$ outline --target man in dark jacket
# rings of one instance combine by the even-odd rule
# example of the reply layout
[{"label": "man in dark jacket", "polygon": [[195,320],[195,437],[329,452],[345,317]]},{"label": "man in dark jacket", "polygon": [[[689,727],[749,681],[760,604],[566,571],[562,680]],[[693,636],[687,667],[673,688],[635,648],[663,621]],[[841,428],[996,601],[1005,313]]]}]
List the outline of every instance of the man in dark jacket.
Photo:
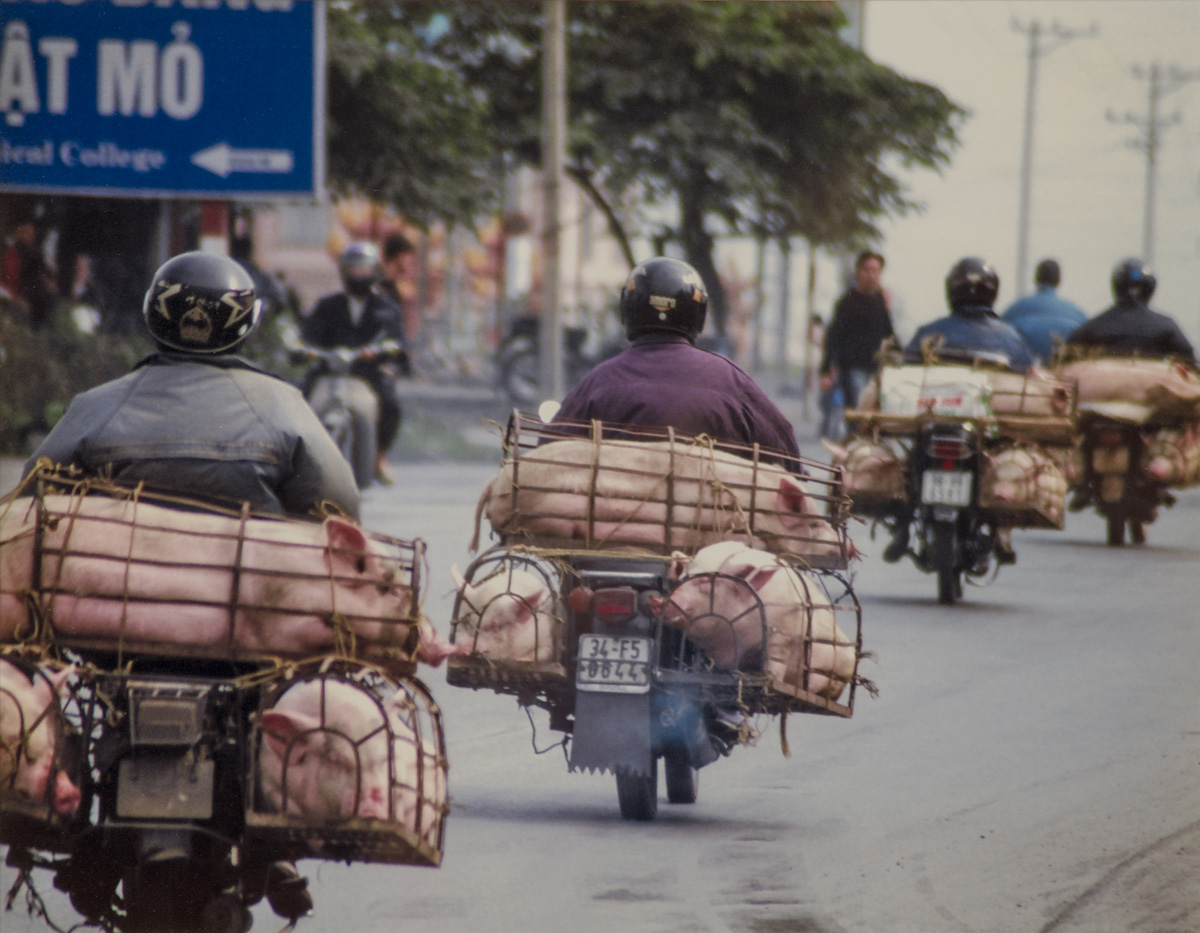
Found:
[{"label": "man in dark jacket", "polygon": [[1111,281],[1115,304],[1070,333],[1067,344],[1079,347],[1095,347],[1113,355],[1174,356],[1195,364],[1194,349],[1174,320],[1168,316],[1151,310],[1148,305],[1156,286],[1156,279],[1145,263],[1137,259],[1125,259],[1114,268]]},{"label": "man in dark jacket", "polygon": [[704,324],[708,300],[700,275],[688,264],[675,259],[657,258],[641,263],[631,273],[621,292],[621,316],[631,345],[620,354],[596,366],[566,398],[553,421],[589,422],[595,418],[606,423],[671,428],[688,435],[707,434],[718,442],[749,446],[758,443],[761,447],[800,457],[794,431],[789,421],[751,378],[728,358],[694,346]]},{"label": "man in dark jacket", "polygon": [[[248,272],[229,257],[190,251],[173,258],[157,270],[143,302],[143,317],[159,349],[128,374],[80,394],[24,467],[27,475],[42,458],[94,474],[106,473],[118,482],[234,505],[247,501],[256,512],[308,515],[331,503],[357,520],[361,500],[350,468],[298,390],[284,381],[259,370],[233,353],[256,326],[262,308]],[[267,873],[266,895],[275,911],[293,921],[313,908],[306,881],[290,861],[273,862]]]},{"label": "man in dark jacket", "polygon": [[[404,330],[402,309],[375,289],[380,274],[378,249],[371,243],[356,242],[349,245],[339,258],[339,270],[345,290],[321,297],[308,316],[301,321],[300,330],[304,340],[316,347],[327,349],[338,347],[361,348],[385,337],[396,341],[404,351],[403,359],[407,361],[407,347]],[[379,400],[376,476],[382,483],[391,484],[394,480],[386,456],[399,431],[402,413],[394,375],[377,362],[355,362],[352,372],[369,383]],[[320,372],[313,371],[306,379],[305,390],[310,390]]]},{"label": "man in dark jacket", "polygon": [[855,264],[855,284],[837,300],[834,306],[831,322],[825,334],[823,359],[821,364],[819,386],[823,392],[828,392],[836,385],[841,388],[845,408],[856,408],[861,392],[877,368],[876,356],[882,343],[895,334],[880,282],[885,260],[880,254],[867,250],[860,253]]},{"label": "man in dark jacket", "polygon": [[949,351],[948,355],[994,360],[1017,372],[1025,373],[1033,364],[1032,354],[1018,331],[995,315],[993,308],[999,289],[999,277],[989,263],[976,257],[968,257],[958,261],[946,278],[946,291],[951,313],[919,328],[905,349],[905,358],[920,361],[927,341],[931,350]]},{"label": "man in dark jacket", "polygon": [[261,371],[234,353],[257,324],[260,308],[249,273],[231,259],[193,251],[174,257],[158,269],[144,299],[143,315],[159,350],[140,362],[131,373],[80,394],[26,464],[27,474],[41,457],[91,473],[107,473],[116,481],[234,504],[249,502],[254,511],[306,515],[328,501],[357,519],[360,501],[350,468],[299,392],[286,382]]}]

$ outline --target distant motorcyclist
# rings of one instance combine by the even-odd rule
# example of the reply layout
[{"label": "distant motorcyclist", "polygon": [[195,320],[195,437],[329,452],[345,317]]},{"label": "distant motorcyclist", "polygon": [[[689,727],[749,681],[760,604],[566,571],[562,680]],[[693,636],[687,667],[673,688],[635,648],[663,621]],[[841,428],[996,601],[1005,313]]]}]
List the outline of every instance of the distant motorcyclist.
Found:
[{"label": "distant motorcyclist", "polygon": [[1150,309],[1149,302],[1156,288],[1157,280],[1147,265],[1139,259],[1131,258],[1120,262],[1114,267],[1111,283],[1115,304],[1071,332],[1068,337],[1068,345],[1084,348],[1099,348],[1112,355],[1174,356],[1194,364],[1196,360],[1194,349],[1175,321],[1168,316]]},{"label": "distant motorcyclist", "polygon": [[964,257],[953,266],[945,280],[946,294],[951,313],[919,328],[905,349],[906,358],[919,361],[927,344],[932,349],[950,350],[969,357],[1002,361],[1006,366],[1018,372],[1026,372],[1033,364],[1031,353],[1021,336],[1012,326],[1003,322],[993,311],[1000,285],[998,274],[986,260],[976,257]]},{"label": "distant motorcyclist", "polygon": [[158,348],[128,374],[78,395],[24,467],[28,474],[41,457],[94,474],[105,473],[123,485],[144,482],[151,488],[238,504],[246,501],[258,512],[306,515],[329,501],[357,519],[360,499],[349,467],[299,392],[291,385],[254,367],[235,353],[258,323],[261,305],[248,272],[229,257],[190,251],[169,260],[157,270],[142,302],[144,320]]},{"label": "distant motorcyclist", "polygon": [[684,261],[662,257],[644,261],[631,272],[621,291],[620,314],[630,345],[618,355],[597,365],[568,395],[553,421],[592,421],[653,427],[670,427],[689,435],[707,434],[716,441],[748,446],[755,444],[798,457],[799,451],[792,424],[747,374],[726,357],[694,346],[706,320],[708,297],[699,273]]},{"label": "distant motorcyclist", "polygon": [[[946,356],[955,360],[960,356],[1000,363],[1017,372],[1026,372],[1034,364],[1029,349],[1018,332],[995,315],[992,309],[999,291],[999,275],[985,259],[965,256],[952,267],[945,280],[946,296],[952,313],[918,329],[904,351],[906,360],[920,362],[927,351],[938,352],[952,351]],[[884,550],[883,560],[896,563],[908,552],[910,514],[897,517],[893,540]],[[1013,564],[1017,558],[1011,544],[1011,527],[997,527],[994,549],[998,564]]]},{"label": "distant motorcyclist", "polygon": [[1038,363],[1045,364],[1052,359],[1055,337],[1063,341],[1072,331],[1086,320],[1087,316],[1078,306],[1056,294],[1061,280],[1061,268],[1055,259],[1045,259],[1037,265],[1034,277],[1036,293],[1017,300],[1001,315],[1001,319],[1015,328],[1025,340]]},{"label": "distant motorcyclist", "polygon": [[[378,250],[372,243],[354,242],[341,253],[338,268],[345,290],[321,297],[308,316],[300,322],[302,339],[323,350],[337,347],[360,348],[384,337],[397,341],[403,351],[401,370],[406,372],[407,352],[402,309],[376,289],[381,274]],[[387,454],[399,431],[402,415],[394,374],[377,361],[358,361],[351,371],[371,385],[379,401],[376,477],[387,485],[395,481],[387,461]],[[314,369],[305,380],[305,394],[310,391],[320,373]]]}]

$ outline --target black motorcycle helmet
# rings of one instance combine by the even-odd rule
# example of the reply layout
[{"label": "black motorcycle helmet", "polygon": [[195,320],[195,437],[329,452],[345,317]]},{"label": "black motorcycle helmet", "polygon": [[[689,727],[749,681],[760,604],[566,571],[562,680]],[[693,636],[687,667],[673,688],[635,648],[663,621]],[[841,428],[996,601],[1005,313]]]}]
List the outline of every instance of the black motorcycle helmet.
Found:
[{"label": "black motorcycle helmet", "polygon": [[1147,264],[1137,258],[1128,258],[1117,264],[1114,268],[1111,279],[1112,291],[1117,301],[1136,300],[1146,304],[1155,291],[1157,281]]},{"label": "black motorcycle helmet", "polygon": [[703,329],[706,317],[708,298],[703,282],[698,272],[686,262],[670,258],[660,257],[645,261],[633,269],[622,288],[620,302],[621,319],[629,339],[654,331],[679,333],[694,341]]},{"label": "black motorcycle helmet", "polygon": [[346,247],[339,258],[338,266],[345,290],[351,295],[361,298],[366,297],[380,277],[380,260],[378,248],[370,242],[353,242]]},{"label": "black motorcycle helmet", "polygon": [[957,262],[946,277],[945,284],[948,303],[952,309],[965,305],[985,306],[991,308],[996,300],[999,289],[999,277],[995,270],[986,260],[976,257],[965,257]]},{"label": "black motorcycle helmet", "polygon": [[167,261],[156,272],[143,301],[143,315],[147,326],[155,341],[166,348],[194,353],[213,354],[231,351],[245,340],[257,325],[261,312],[261,301],[257,298],[252,278],[242,266],[226,256],[196,251],[181,254]]}]

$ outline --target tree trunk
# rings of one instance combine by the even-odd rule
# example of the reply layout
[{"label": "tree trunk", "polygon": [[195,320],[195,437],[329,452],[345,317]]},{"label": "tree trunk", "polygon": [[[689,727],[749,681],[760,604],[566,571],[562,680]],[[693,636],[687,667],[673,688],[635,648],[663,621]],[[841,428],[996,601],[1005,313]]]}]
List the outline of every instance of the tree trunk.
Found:
[{"label": "tree trunk", "polygon": [[728,299],[716,269],[714,258],[715,241],[705,228],[703,207],[704,201],[700,193],[704,183],[694,179],[680,191],[681,221],[679,236],[686,260],[697,270],[705,284],[709,298],[709,312],[716,335],[722,338],[726,337],[729,312]]}]

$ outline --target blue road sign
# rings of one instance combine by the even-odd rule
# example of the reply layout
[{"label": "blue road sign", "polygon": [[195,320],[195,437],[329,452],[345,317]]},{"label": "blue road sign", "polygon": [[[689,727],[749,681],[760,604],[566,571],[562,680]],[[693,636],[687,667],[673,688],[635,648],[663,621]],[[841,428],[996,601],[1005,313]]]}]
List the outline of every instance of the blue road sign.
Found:
[{"label": "blue road sign", "polygon": [[210,199],[321,198],[324,184],[324,3],[305,0],[0,0],[0,191]]}]

